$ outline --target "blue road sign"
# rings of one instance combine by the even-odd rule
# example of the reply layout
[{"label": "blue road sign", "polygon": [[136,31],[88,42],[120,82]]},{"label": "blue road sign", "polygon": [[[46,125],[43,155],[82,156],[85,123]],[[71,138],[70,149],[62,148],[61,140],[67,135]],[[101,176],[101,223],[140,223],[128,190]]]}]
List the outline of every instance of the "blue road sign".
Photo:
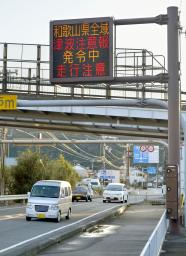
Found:
[{"label": "blue road sign", "polygon": [[150,174],[156,174],[157,170],[157,168],[155,167],[148,167],[147,169],[147,173]]},{"label": "blue road sign", "polygon": [[133,150],[133,162],[134,164],[145,163],[159,163],[159,146],[155,146],[151,145],[147,147],[147,146],[134,145]]},{"label": "blue road sign", "polygon": [[133,150],[133,162],[134,164],[141,163],[146,163],[150,162],[148,160],[148,153],[146,150],[145,152],[141,151],[140,146],[134,145]]}]

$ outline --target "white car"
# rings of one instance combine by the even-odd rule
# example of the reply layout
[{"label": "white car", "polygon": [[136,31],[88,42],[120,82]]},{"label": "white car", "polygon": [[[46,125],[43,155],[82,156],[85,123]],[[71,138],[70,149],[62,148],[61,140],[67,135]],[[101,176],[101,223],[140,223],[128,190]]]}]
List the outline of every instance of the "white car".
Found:
[{"label": "white car", "polygon": [[31,193],[29,193],[28,202],[26,208],[26,220],[29,221],[33,218],[43,219],[48,218],[53,219],[57,222],[60,222],[62,216],[66,217],[66,219],[69,219],[71,214],[72,202],[72,194],[71,187],[70,183],[66,181],[54,180],[43,180],[35,183],[32,188]]},{"label": "white car", "polygon": [[103,197],[103,203],[114,201],[115,202],[119,202],[123,203],[128,201],[128,192],[126,187],[125,184],[119,183],[109,183],[105,189],[104,188]]}]

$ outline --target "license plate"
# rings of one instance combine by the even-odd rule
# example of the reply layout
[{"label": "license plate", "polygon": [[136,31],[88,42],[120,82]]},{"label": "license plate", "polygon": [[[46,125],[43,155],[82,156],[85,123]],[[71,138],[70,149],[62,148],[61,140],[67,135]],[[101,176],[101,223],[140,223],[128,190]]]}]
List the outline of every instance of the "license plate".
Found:
[{"label": "license plate", "polygon": [[41,219],[45,218],[45,214],[38,214],[37,217]]},{"label": "license plate", "polygon": [[76,199],[81,199],[81,197],[76,197]]}]

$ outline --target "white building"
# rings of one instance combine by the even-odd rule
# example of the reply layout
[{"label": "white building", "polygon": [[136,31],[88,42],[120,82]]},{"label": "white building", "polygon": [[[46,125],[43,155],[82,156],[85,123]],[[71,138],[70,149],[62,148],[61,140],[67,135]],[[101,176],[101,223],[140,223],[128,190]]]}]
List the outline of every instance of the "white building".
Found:
[{"label": "white building", "polygon": [[129,181],[130,185],[133,185],[138,183],[142,183],[146,181],[145,176],[144,178],[144,174],[141,170],[137,169],[130,169],[129,177]]}]

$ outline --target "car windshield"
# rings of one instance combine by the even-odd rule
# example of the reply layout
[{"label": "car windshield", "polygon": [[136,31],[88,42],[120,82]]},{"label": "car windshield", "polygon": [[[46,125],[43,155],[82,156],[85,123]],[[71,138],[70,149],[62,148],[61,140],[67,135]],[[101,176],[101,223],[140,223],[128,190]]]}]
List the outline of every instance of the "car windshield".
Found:
[{"label": "car windshield", "polygon": [[31,193],[31,195],[29,196],[34,197],[38,197],[55,198],[59,198],[60,188],[59,186],[55,186],[41,185],[36,185],[32,188]]},{"label": "car windshield", "polygon": [[98,182],[91,182],[92,185],[98,185]]},{"label": "car windshield", "polygon": [[106,189],[106,190],[115,191],[122,191],[122,186],[120,185],[111,185],[111,184],[107,186]]},{"label": "car windshield", "polygon": [[76,187],[73,191],[73,193],[82,192],[86,192],[87,190],[87,188],[85,187],[81,187],[80,186]]}]

